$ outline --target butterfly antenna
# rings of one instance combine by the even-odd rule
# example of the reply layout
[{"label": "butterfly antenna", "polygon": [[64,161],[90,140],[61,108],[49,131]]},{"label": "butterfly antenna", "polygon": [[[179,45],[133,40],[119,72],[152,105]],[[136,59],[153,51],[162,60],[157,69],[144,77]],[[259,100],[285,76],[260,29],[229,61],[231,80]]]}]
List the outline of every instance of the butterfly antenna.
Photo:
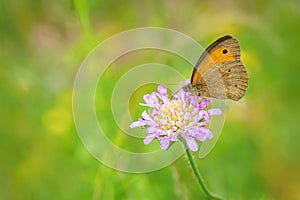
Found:
[{"label": "butterfly antenna", "polygon": [[183,89],[184,88],[181,88],[176,91],[177,92],[172,92],[171,100],[172,98],[172,101],[175,97],[173,96],[176,95],[179,91]]},{"label": "butterfly antenna", "polygon": [[[173,100],[174,99],[174,95],[178,93],[182,88],[177,90],[175,91],[177,92],[174,92],[170,90],[172,95],[172,96],[169,98]],[[164,85],[168,88],[168,86],[178,86],[178,83],[174,84],[170,83],[172,84],[169,83]]]}]

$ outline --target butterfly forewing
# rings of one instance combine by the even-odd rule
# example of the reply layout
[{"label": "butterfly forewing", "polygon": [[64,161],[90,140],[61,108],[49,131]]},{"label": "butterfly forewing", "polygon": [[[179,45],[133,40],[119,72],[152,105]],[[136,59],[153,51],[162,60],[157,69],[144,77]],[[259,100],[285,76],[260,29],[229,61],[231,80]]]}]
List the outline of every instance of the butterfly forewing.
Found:
[{"label": "butterfly forewing", "polygon": [[201,96],[217,98],[222,99],[228,98],[234,100],[238,100],[244,96],[246,89],[248,85],[248,76],[245,67],[240,60],[240,47],[238,41],[230,36],[224,36],[216,41],[208,47],[199,59],[194,69],[191,79],[191,86],[197,91],[197,95]]}]

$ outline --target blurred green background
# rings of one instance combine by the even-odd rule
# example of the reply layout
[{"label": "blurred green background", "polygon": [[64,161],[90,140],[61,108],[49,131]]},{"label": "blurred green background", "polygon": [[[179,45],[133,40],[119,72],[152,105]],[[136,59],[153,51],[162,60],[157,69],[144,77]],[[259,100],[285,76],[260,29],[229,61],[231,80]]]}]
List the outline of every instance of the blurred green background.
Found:
[{"label": "blurred green background", "polygon": [[[276,0],[256,1],[170,1],[98,1],[94,0],[54,1],[13,0],[0,2],[0,103],[1,107],[0,122],[1,131],[0,140],[0,199],[200,199],[204,196],[192,176],[184,155],[172,165],[161,170],[145,174],[130,174],[118,172],[103,165],[90,155],[83,146],[77,134],[72,116],[72,89],[75,76],[80,64],[87,55],[98,43],[111,36],[125,30],[138,27],[153,26],[170,28],[185,33],[206,46],[224,34],[230,34],[239,39],[242,50],[242,59],[247,68],[250,78],[249,87],[245,98],[238,102],[229,102],[226,121],[221,137],[211,154],[202,160],[198,160],[198,164],[211,190],[222,195],[227,199],[300,199],[300,130],[299,126],[300,46],[300,2],[295,0],[280,1]],[[110,67],[102,81],[106,84],[107,92],[97,92],[98,99],[109,99],[111,90],[120,75],[133,63],[153,62],[157,58],[153,53],[144,52],[130,58],[130,62],[126,61],[117,63],[119,68]],[[105,104],[97,104],[97,108],[106,119],[106,126],[110,131],[109,139],[125,148],[132,149],[142,144],[142,139],[130,145],[130,138],[124,139],[124,135],[116,126],[107,107],[109,101]],[[159,63],[171,65],[176,62],[176,58],[171,59],[160,56]],[[131,109],[134,119],[138,117],[139,112],[135,110],[140,98],[134,104]],[[191,72],[190,68],[184,68],[187,79]]]}]

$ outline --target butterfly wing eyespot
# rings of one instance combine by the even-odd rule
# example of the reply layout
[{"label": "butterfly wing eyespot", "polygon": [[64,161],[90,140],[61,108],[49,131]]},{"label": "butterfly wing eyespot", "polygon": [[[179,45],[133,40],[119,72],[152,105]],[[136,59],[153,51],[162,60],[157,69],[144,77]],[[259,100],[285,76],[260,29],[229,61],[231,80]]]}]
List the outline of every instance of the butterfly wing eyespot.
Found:
[{"label": "butterfly wing eyespot", "polygon": [[217,98],[222,99],[228,98],[236,101],[243,97],[248,86],[248,75],[245,67],[240,60],[240,46],[237,40],[229,35],[222,37],[210,45],[200,57],[194,69],[191,79],[191,86],[198,90],[198,95],[201,96]]}]

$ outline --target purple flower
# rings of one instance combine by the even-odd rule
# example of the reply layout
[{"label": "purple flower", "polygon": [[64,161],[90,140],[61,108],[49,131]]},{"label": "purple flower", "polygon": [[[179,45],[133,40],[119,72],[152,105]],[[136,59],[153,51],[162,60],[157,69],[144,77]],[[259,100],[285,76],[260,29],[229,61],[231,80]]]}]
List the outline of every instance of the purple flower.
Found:
[{"label": "purple flower", "polygon": [[140,104],[144,106],[150,107],[151,109],[142,113],[142,118],[137,121],[132,123],[129,127],[133,128],[145,125],[148,136],[144,139],[144,143],[148,144],[156,138],[160,141],[160,145],[162,149],[168,149],[171,143],[179,140],[180,137],[184,138],[190,150],[197,151],[198,147],[196,140],[203,142],[207,139],[211,139],[213,135],[210,130],[205,127],[210,123],[210,115],[220,115],[222,111],[217,108],[203,110],[210,104],[210,100],[205,99],[198,96],[192,96],[190,93],[183,90],[181,85],[179,85],[179,93],[173,94],[172,98],[168,98],[167,89],[163,86],[158,86],[158,92],[154,92],[144,95],[145,104]]}]

